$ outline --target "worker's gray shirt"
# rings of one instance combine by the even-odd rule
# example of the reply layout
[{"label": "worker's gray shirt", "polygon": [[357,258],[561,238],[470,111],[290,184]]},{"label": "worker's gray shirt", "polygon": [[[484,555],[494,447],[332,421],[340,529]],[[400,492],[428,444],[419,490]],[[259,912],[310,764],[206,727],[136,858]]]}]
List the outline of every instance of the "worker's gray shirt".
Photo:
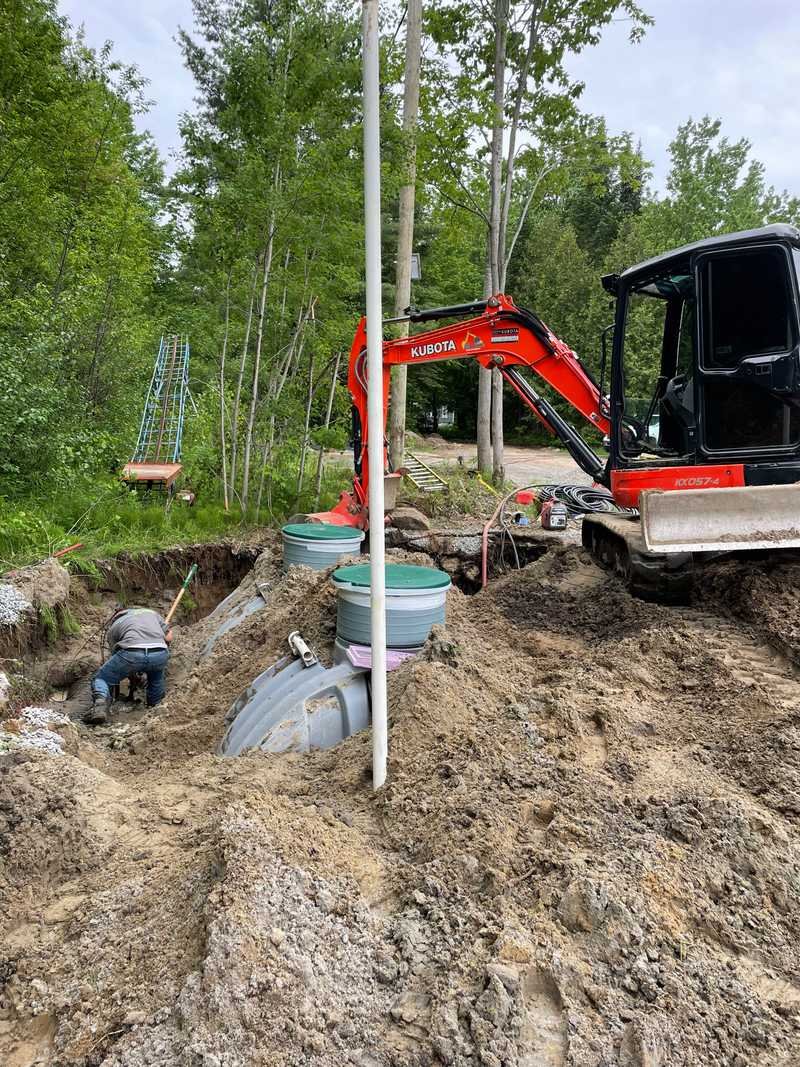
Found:
[{"label": "worker's gray shirt", "polygon": [[163,618],[154,610],[143,608],[131,608],[113,622],[109,630],[109,642],[113,650],[124,649],[167,648],[165,637],[168,628]]}]

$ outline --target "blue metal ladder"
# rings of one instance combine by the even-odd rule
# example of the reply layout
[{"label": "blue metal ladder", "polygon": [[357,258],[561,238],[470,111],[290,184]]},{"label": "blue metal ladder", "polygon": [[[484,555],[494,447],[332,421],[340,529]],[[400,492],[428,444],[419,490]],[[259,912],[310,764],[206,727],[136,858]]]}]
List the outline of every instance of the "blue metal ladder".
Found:
[{"label": "blue metal ladder", "polygon": [[136,448],[131,463],[178,463],[180,459],[186,399],[188,391],[189,341],[186,335],[162,336],[149,388],[140,427]]}]

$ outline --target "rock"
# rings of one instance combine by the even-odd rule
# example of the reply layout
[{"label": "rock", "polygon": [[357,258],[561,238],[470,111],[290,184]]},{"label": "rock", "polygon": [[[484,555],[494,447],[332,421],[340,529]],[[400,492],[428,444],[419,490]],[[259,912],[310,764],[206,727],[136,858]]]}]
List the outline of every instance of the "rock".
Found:
[{"label": "rock", "polygon": [[421,512],[415,508],[406,506],[395,508],[391,515],[391,524],[395,527],[401,530],[431,530],[431,525],[430,520]]},{"label": "rock", "polygon": [[418,1023],[420,1019],[430,1015],[431,998],[427,995],[418,993],[407,992],[399,995],[390,1007],[390,1014],[396,1022]]},{"label": "rock", "polygon": [[0,672],[0,713],[4,713],[8,708],[10,702],[11,688],[11,683],[8,677],[4,672]]},{"label": "rock", "polygon": [[446,1065],[451,1065],[455,1063],[456,1057],[455,1045],[452,1041],[440,1035],[436,1035],[433,1040],[433,1048],[436,1055],[441,1062]]},{"label": "rock", "polygon": [[499,935],[494,946],[496,955],[499,960],[504,962],[527,963],[533,959],[533,946],[527,937],[518,929],[511,927],[507,927]]},{"label": "rock", "polygon": [[373,973],[376,979],[383,984],[388,985],[392,984],[398,976],[398,968],[395,962],[390,956],[383,954],[379,954],[376,958],[373,968]]},{"label": "rock", "polygon": [[619,1067],[667,1067],[666,1053],[657,1034],[648,1033],[640,1024],[632,1022],[627,1024],[624,1030],[619,1052]]},{"label": "rock", "polygon": [[66,602],[70,588],[70,574],[56,559],[49,559],[41,563],[22,569],[14,575],[13,584],[33,606],[53,608]]},{"label": "rock", "polygon": [[489,1021],[497,1028],[502,1029],[508,1017],[512,1001],[502,982],[496,975],[490,975],[487,987],[476,1002],[475,1009],[481,1016]]},{"label": "rock", "polygon": [[329,914],[334,911],[336,902],[334,896],[327,888],[321,886],[316,889],[315,901],[320,910],[327,914]]},{"label": "rock", "polygon": [[604,920],[609,901],[607,893],[603,886],[586,878],[576,878],[569,883],[561,899],[558,909],[559,917],[569,931],[590,933],[598,928]]},{"label": "rock", "polygon": [[459,646],[449,638],[445,626],[436,624],[432,627],[425,645],[421,653],[421,658],[429,662],[439,662],[452,667],[458,667],[460,662],[459,653]]},{"label": "rock", "polygon": [[518,969],[512,966],[499,963],[492,963],[487,966],[487,974],[490,978],[493,977],[500,981],[507,992],[512,995],[517,991],[519,987],[520,977]]},{"label": "rock", "polygon": [[305,1045],[306,1050],[313,1054],[319,1055],[323,1053],[325,1049],[325,1039],[320,1033],[316,1032],[310,1035],[307,1039]]},{"label": "rock", "polygon": [[321,817],[329,826],[336,826],[336,818],[332,808],[328,805],[323,804],[318,806],[318,810]]},{"label": "rock", "polygon": [[358,1053],[351,1061],[357,1067],[383,1067],[382,1062],[370,1053],[366,1052]]}]

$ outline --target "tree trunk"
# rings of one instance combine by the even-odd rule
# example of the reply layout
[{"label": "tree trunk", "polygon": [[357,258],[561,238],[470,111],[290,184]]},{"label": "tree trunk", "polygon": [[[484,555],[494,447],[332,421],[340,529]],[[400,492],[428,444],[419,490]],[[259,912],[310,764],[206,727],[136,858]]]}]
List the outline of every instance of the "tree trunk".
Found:
[{"label": "tree trunk", "polygon": [[[336,357],[331,382],[331,386],[328,399],[324,427],[327,431],[330,425],[337,381],[338,373],[341,357],[341,351],[338,351]],[[320,448],[315,481],[315,490],[314,507],[316,510],[319,506],[321,493],[321,485],[324,463],[324,446]]]},{"label": "tree trunk", "polygon": [[283,269],[284,273],[284,281],[282,298],[281,303],[280,318],[280,322],[283,323],[285,317],[287,294],[287,281],[288,267],[290,260],[290,249],[287,248],[284,259]]},{"label": "tree trunk", "polygon": [[[478,469],[482,474],[489,475],[493,467],[491,432],[492,375],[490,370],[479,365],[477,423],[477,457]],[[483,297],[487,300],[492,294],[492,285],[487,236],[487,254],[485,271]]]},{"label": "tree trunk", "polygon": [[225,418],[225,366],[229,332],[230,308],[230,290],[232,267],[228,271],[226,283],[225,298],[225,308],[224,331],[220,365],[220,430],[224,511],[229,511],[229,502],[227,472],[227,448]]},{"label": "tree trunk", "polygon": [[260,366],[265,314],[266,298],[269,280],[273,250],[274,232],[274,213],[269,224],[269,234],[264,256],[264,263],[257,329],[256,347],[254,357],[251,398],[245,437],[241,502],[243,514],[247,512],[249,493],[250,465],[255,420],[258,401]]},{"label": "tree trunk", "polygon": [[527,50],[519,76],[514,104],[514,110],[509,135],[509,142],[498,237],[499,289],[505,291],[507,271],[513,247],[507,249],[507,235],[514,177],[517,135],[529,73],[538,41],[538,25],[540,0],[534,0],[531,10]]},{"label": "tree trunk", "polygon": [[231,463],[230,482],[232,493],[236,493],[236,473],[238,442],[238,422],[242,385],[249,343],[255,296],[258,267],[257,261],[253,267],[249,304],[244,337],[235,393],[231,421]]},{"label": "tree trunk", "polygon": [[495,48],[490,178],[489,247],[489,263],[491,274],[491,290],[493,294],[500,290],[500,230],[502,197],[503,137],[505,126],[505,79],[509,0],[495,0],[494,11]]},{"label": "tree trunk", "polygon": [[[505,79],[508,23],[510,0],[495,0],[495,50],[490,178],[489,265],[491,276],[491,290],[493,294],[501,291],[502,253],[501,225],[503,188],[503,137],[505,126]],[[504,475],[503,406],[503,378],[496,367],[491,374],[491,386],[492,479],[497,486],[502,483]]]},{"label": "tree trunk", "polygon": [[492,481],[497,486],[501,486],[505,478],[504,461],[503,408],[503,396],[504,380],[499,369],[495,367],[491,373],[491,401],[492,417],[491,421],[492,433]]},{"label": "tree trunk", "polygon": [[308,449],[311,412],[314,392],[313,381],[313,346],[309,355],[309,367],[305,415],[298,470],[296,495],[298,503],[301,494],[305,471],[306,457]]},{"label": "tree trunk", "polygon": [[[403,132],[406,143],[406,181],[400,189],[399,200],[399,221],[394,310],[395,317],[402,315],[411,301],[411,256],[413,247],[416,165],[416,129],[419,101],[422,12],[422,0],[408,0],[406,19],[407,26],[403,118]],[[390,458],[392,467],[395,471],[403,465],[406,418],[407,366],[396,366],[392,372],[390,414]],[[401,335],[408,336],[409,326],[407,322],[402,324]]]}]

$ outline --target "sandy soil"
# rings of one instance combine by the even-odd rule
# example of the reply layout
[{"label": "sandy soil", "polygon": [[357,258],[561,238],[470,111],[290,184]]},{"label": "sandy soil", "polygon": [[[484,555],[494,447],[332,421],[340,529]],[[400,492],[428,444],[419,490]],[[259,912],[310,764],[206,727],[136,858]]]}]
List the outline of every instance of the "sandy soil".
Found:
[{"label": "sandy soil", "polygon": [[[557,448],[506,446],[505,451],[506,479],[520,487],[524,485],[562,483],[567,484],[590,485],[592,480],[581,471],[564,449]],[[411,451],[418,451],[424,463],[431,465],[457,463],[460,456],[467,467],[474,467],[477,462],[476,445],[472,443],[448,442],[436,435],[421,439],[421,446],[409,445]],[[346,468],[352,465],[352,452],[326,452],[326,462],[339,464]]]},{"label": "sandy soil", "polygon": [[[505,451],[506,480],[518,486],[542,483],[546,484],[557,483],[591,485],[592,481],[574,462],[565,450],[557,448],[506,446]],[[466,466],[474,466],[477,462],[476,445],[440,441],[435,443],[433,451],[420,453],[428,463],[455,463],[461,455]]]},{"label": "sandy soil", "polygon": [[575,547],[560,547],[473,597],[450,593],[447,623],[419,657],[390,675],[390,774],[385,789],[370,789],[370,737],[363,733],[324,753],[215,758],[226,709],[252,678],[281,653],[289,629],[300,628],[322,653],[329,653],[335,625],[329,576],[298,569],[282,577],[274,548],[261,556],[239,597],[263,590],[268,603],[200,657],[221,616],[181,630],[166,703],[140,720],[99,731],[78,727],[72,755],[15,754],[0,761],[0,903],[3,914],[0,1061],[13,1067],[48,1065],[243,1067],[250,1065],[544,1067],[784,1067],[800,1062],[800,803],[800,677],[797,656],[799,562],[722,564],[704,574],[693,606],[672,609],[638,602]]}]

